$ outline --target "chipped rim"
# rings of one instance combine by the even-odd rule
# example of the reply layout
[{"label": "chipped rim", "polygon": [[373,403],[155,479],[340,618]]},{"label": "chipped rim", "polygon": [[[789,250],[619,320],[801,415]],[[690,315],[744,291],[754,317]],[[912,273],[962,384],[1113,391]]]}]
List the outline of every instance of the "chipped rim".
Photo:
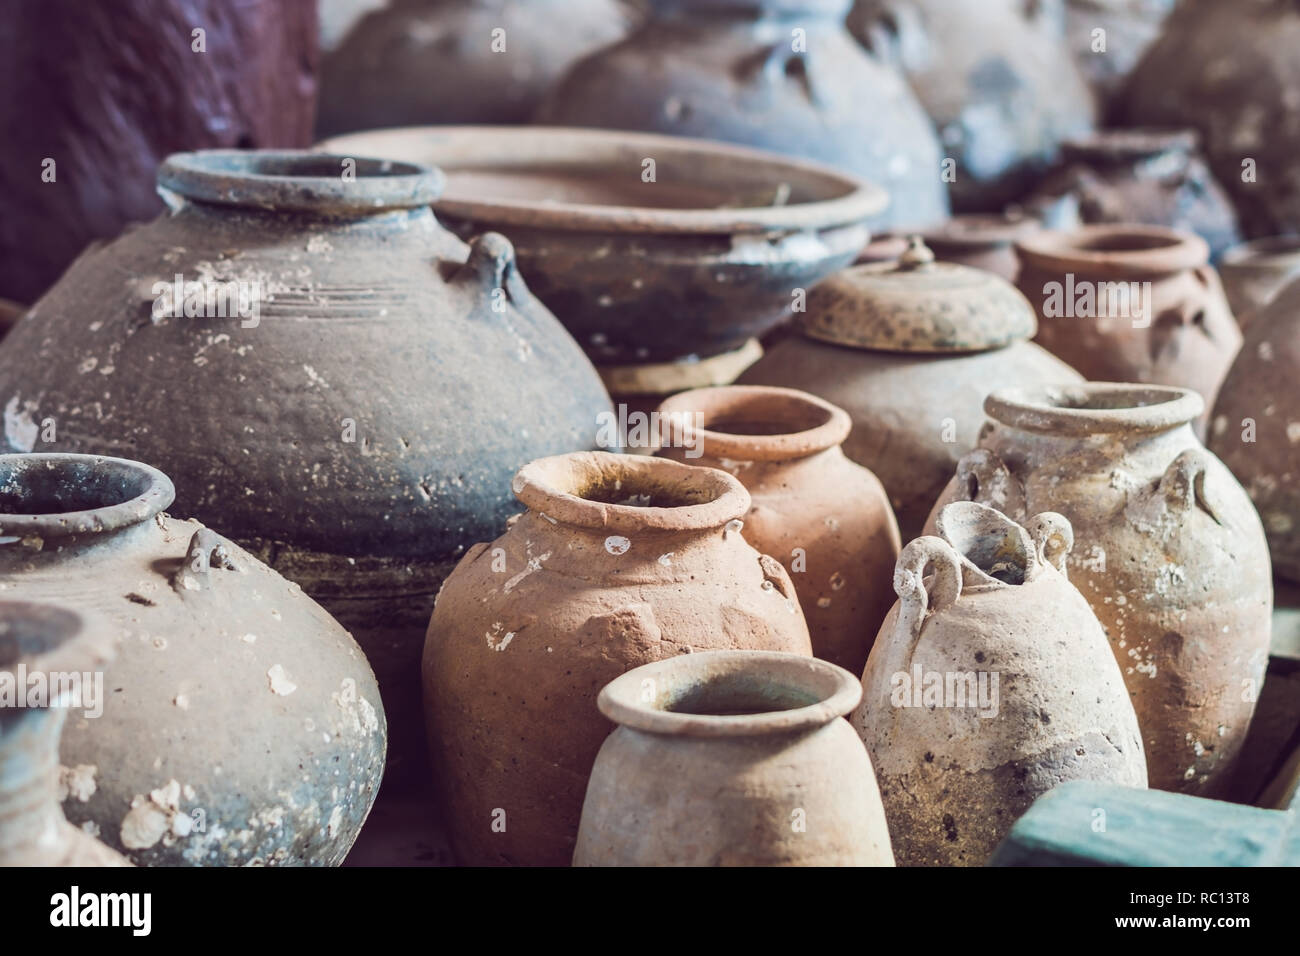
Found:
[{"label": "chipped rim", "polygon": [[1088,382],[1069,385],[998,388],[985,399],[984,410],[989,417],[1004,425],[1041,434],[1081,437],[1097,434],[1128,433],[1158,433],[1191,423],[1201,415],[1205,406],[1203,396],[1191,389],[1157,385]]},{"label": "chipped rim", "polygon": [[[803,458],[841,445],[850,433],[852,422],[847,412],[821,398],[796,389],[753,385],[730,385],[695,389],[672,395],[659,405],[661,431],[659,438],[675,448],[693,439],[704,456],[745,461],[777,462]],[[820,416],[824,421],[811,427],[770,434],[746,434],[715,430],[707,426],[720,420],[728,422],[789,422],[793,424]],[[695,428],[693,415],[703,415],[704,428]]]},{"label": "chipped rim", "polygon": [[[596,704],[604,716],[622,726],[650,733],[692,737],[742,737],[813,730],[852,713],[862,698],[861,680],[843,668],[817,658],[785,652],[749,650],[718,650],[681,654],[632,669],[603,687]],[[737,679],[772,685],[816,699],[805,706],[736,715],[697,714],[666,709],[673,700],[679,700],[686,692]],[[659,690],[653,703],[642,701],[647,679]]]},{"label": "chipped rim", "polygon": [[123,500],[82,510],[29,515],[0,513],[0,536],[36,536],[49,538],[110,532],[144,522],[158,515],[175,500],[175,490],[172,481],[161,471],[141,462],[104,456],[58,453],[0,454],[0,490],[22,481],[30,481],[30,474],[37,468],[68,474],[79,468],[105,471],[135,484],[135,494]]},{"label": "chipped rim", "polygon": [[[29,676],[38,673],[49,675],[61,672],[82,672],[100,667],[112,658],[114,650],[114,641],[95,616],[53,603],[0,600],[0,642],[14,625],[25,625],[37,635],[37,647],[23,649],[11,660],[0,659],[0,673],[11,672],[21,664]],[[0,719],[10,711],[0,706]]]}]

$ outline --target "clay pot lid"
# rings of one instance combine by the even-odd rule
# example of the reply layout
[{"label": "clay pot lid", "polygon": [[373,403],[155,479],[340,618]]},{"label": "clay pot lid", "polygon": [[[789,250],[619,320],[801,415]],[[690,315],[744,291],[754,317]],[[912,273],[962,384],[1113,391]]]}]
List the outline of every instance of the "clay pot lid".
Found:
[{"label": "clay pot lid", "polygon": [[702,457],[740,461],[785,461],[806,457],[842,444],[851,430],[851,418],[844,410],[816,396],[795,389],[748,385],[731,385],[690,390],[669,397],[659,407],[661,445],[699,450]]},{"label": "clay pot lid", "polygon": [[1038,329],[1032,305],[1014,286],[993,273],[960,264],[935,262],[933,252],[916,236],[905,254],[895,263],[855,266],[834,275],[809,292],[806,313],[799,318],[805,335],[839,345],[895,352],[946,353],[984,351],[1031,338]]},{"label": "clay pot lid", "polygon": [[1200,139],[1195,129],[1181,128],[1132,127],[1098,130],[1064,139],[1060,145],[1062,162],[1077,160],[1087,162],[1127,163],[1171,152],[1188,153],[1198,150]]},{"label": "clay pot lid", "polygon": [[1044,230],[1018,241],[1015,249],[1023,265],[1054,273],[1070,272],[1101,276],[1110,279],[1160,276],[1200,267],[1208,264],[1210,252],[1208,244],[1198,235],[1166,227],[1134,224],[1095,224],[1064,231]]},{"label": "clay pot lid", "polygon": [[1027,431],[1057,436],[1082,437],[1103,434],[1149,434],[1163,432],[1192,422],[1204,412],[1204,400],[1200,394],[1190,389],[1156,385],[1088,382],[1058,386],[1015,387],[996,389],[985,399],[984,410],[990,418],[1005,425]]},{"label": "clay pot lid", "polygon": [[[15,672],[21,664],[29,679],[34,674],[46,675],[46,687],[56,686],[50,679],[54,675],[98,670],[114,656],[115,644],[110,630],[96,617],[58,605],[23,601],[0,601],[0,672]],[[0,721],[6,717],[8,709],[0,706]],[[50,706],[64,705],[72,702],[49,701]]]},{"label": "clay pot lid", "polygon": [[[604,233],[719,235],[827,228],[860,224],[888,206],[885,191],[831,166],[761,150],[700,139],[624,131],[544,126],[432,126],[373,130],[331,138],[317,147],[343,154],[375,155],[436,166],[447,174],[447,188],[435,206],[438,212],[483,224]],[[655,181],[642,180],[646,159],[655,160]]]},{"label": "clay pot lid", "polygon": [[1242,243],[1230,248],[1223,253],[1220,260],[1220,266],[1255,268],[1289,268],[1300,267],[1300,235],[1266,237]]},{"label": "clay pot lid", "polygon": [[139,462],[102,456],[54,453],[0,455],[0,547],[6,538],[54,538],[114,531],[151,519],[171,504],[176,494],[171,480],[161,471]]},{"label": "clay pot lid", "polygon": [[917,230],[917,234],[933,249],[975,250],[1007,246],[1044,228],[1040,219],[1021,213],[995,214],[977,214],[958,214],[942,222]]}]

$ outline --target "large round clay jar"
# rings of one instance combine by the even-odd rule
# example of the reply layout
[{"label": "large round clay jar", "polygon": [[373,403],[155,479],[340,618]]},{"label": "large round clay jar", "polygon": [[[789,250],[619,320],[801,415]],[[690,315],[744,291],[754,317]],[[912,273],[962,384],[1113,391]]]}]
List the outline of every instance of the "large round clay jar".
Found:
[{"label": "large round clay jar", "polygon": [[575,866],[893,866],[888,829],[872,764],[863,744],[845,718],[862,696],[856,676],[825,662],[791,654],[756,651],[704,651],[635,667],[603,688],[597,700],[601,713],[618,725],[601,746],[588,782],[573,862]]},{"label": "large round clay jar", "polygon": [[1027,341],[1035,332],[1034,310],[1010,284],[989,273],[959,265],[933,262],[929,250],[919,245],[896,262],[853,267],[831,277],[809,293],[806,313],[799,315],[804,335],[779,342],[737,380],[739,384],[786,386],[806,391],[848,411],[853,427],[843,446],[846,455],[878,476],[887,491],[905,541],[919,534],[932,504],[952,474],[958,459],[975,445],[984,417],[981,404],[989,391],[1004,381],[1028,384],[1082,380],[1068,365]]},{"label": "large round clay jar", "polygon": [[67,817],[140,865],[338,865],[370,811],[383,771],[387,725],[375,678],[357,644],[318,604],[239,546],[195,521],[180,521],[163,513],[175,494],[164,474],[138,462],[82,454],[0,455],[0,598],[19,597],[84,609],[107,622],[117,643],[116,657],[104,670],[102,715],[72,712],[64,727],[61,748]]},{"label": "large round clay jar", "polygon": [[1015,242],[1042,229],[1044,224],[1036,218],[1019,212],[992,214],[970,213],[956,215],[944,221],[915,231],[939,261],[958,263],[991,272],[1010,282],[1014,281],[1019,265],[1014,246]]},{"label": "large round clay jar", "polygon": [[1068,231],[1045,230],[1016,243],[1021,263],[1016,285],[1039,313],[1036,342],[1070,364],[1090,380],[1165,385],[1194,389],[1210,404],[1242,341],[1215,270],[1209,265],[1209,245],[1196,235],[1163,227],[1134,225],[1091,225]]},{"label": "large round clay jar", "polygon": [[984,405],[994,422],[980,439],[980,447],[965,457],[937,505],[968,499],[991,505],[1019,522],[1048,509],[1066,516],[1074,530],[1070,576],[1103,624],[1133,701],[1142,731],[1152,787],[1214,798],[1225,791],[1253,713],[1267,663],[1273,590],[1267,547],[1259,517],[1246,494],[1222,462],[1200,445],[1190,425],[1203,412],[1201,397],[1187,389],[1123,384],[1092,383],[1059,387],[998,389]]},{"label": "large round clay jar", "polygon": [[493,124],[526,122],[545,92],[574,60],[623,36],[629,25],[628,11],[615,0],[398,0],[361,18],[323,61],[317,128],[319,137],[378,127],[436,124]]},{"label": "large round clay jar", "polygon": [[804,391],[760,386],[725,386],[680,392],[659,405],[660,456],[693,465],[723,469],[739,479],[751,496],[751,507],[744,517],[743,535],[756,549],[781,561],[794,583],[809,629],[814,655],[859,675],[876,632],[894,600],[889,583],[900,546],[897,524],[883,486],[871,472],[845,457],[841,446],[852,430],[847,412]]},{"label": "large round clay jar", "polygon": [[546,96],[533,121],[546,124],[644,130],[733,142],[811,158],[837,166],[887,190],[891,206],[872,222],[884,226],[915,225],[940,219],[948,212],[947,188],[941,176],[941,152],[932,126],[902,74],[864,51],[842,25],[851,0],[650,0],[651,17],[625,40],[580,60]]},{"label": "large round clay jar", "polygon": [[389,756],[424,763],[417,661],[436,590],[469,544],[495,536],[516,507],[507,489],[519,466],[540,455],[594,447],[596,417],[610,406],[598,377],[583,353],[523,284],[506,239],[487,233],[468,246],[440,227],[429,208],[443,177],[425,166],[299,153],[211,152],[173,156],[158,173],[175,209],[84,255],[0,343],[7,429],[0,449],[128,454],[156,464],[172,477],[188,513],[214,526],[307,591],[357,637],[376,671],[394,730]]},{"label": "large round clay jar", "polygon": [[1300,376],[1300,280],[1289,284],[1250,324],[1243,347],[1226,378],[1213,412],[1208,444],[1244,486],[1259,512],[1269,543],[1274,571],[1291,580],[1300,581]]},{"label": "large round clay jar", "polygon": [[752,549],[740,532],[751,498],[736,479],[723,472],[650,457],[591,452],[545,458],[523,467],[511,486],[527,509],[498,540],[473,546],[442,588],[430,622],[422,667],[430,744],[453,847],[463,864],[567,865],[572,859],[587,778],[609,727],[594,706],[600,688],[632,667],[693,650],[728,649],[775,650],[811,655],[808,631],[789,577],[779,562]]},{"label": "large round clay jar", "polygon": [[1246,242],[1227,250],[1218,263],[1218,269],[1229,304],[1240,326],[1245,329],[1256,314],[1271,302],[1287,285],[1300,278],[1300,236],[1277,236]]},{"label": "large round clay jar", "polygon": [[1065,577],[1064,562],[1072,541],[1070,524],[1058,514],[1037,514],[1025,528],[985,505],[958,501],[941,511],[936,536],[919,537],[904,548],[893,580],[899,599],[885,622],[862,677],[863,700],[852,716],[876,767],[895,852],[901,865],[984,865],[1014,823],[1039,796],[1065,780],[1087,779],[1145,788],[1147,773],[1138,721],[1101,626],[1086,601]]}]

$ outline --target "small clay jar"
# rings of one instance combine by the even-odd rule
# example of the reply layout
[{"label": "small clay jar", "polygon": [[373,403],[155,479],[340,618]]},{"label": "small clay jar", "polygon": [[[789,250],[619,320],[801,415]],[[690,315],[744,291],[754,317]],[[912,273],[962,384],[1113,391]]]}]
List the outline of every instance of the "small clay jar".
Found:
[{"label": "small clay jar", "polygon": [[994,506],[1017,522],[1049,509],[1063,514],[1072,524],[1076,544],[1070,560],[1071,578],[1104,626],[1139,717],[1153,787],[1215,798],[1225,792],[1249,724],[1267,663],[1273,591],[1265,534],[1249,497],[1220,460],[1200,446],[1190,426],[1204,408],[1200,396],[1187,389],[1123,384],[1091,383],[1059,387],[998,389],[986,400],[985,410],[994,421],[980,438],[980,447],[963,458],[934,512],[953,500],[972,500]]},{"label": "small clay jar", "polygon": [[846,456],[873,472],[885,486],[905,541],[919,534],[933,502],[950,477],[959,457],[974,446],[984,419],[980,403],[999,382],[1041,383],[1082,380],[1070,367],[1028,341],[1035,331],[1034,311],[1013,286],[990,273],[955,264],[935,263],[929,249],[918,242],[896,262],[845,269],[809,292],[806,312],[798,316],[804,334],[776,344],[737,380],[739,384],[772,385],[802,389],[848,411],[853,427],[843,446]]},{"label": "small clay jar", "polygon": [[807,620],[815,656],[860,675],[876,632],[894,600],[888,584],[900,545],[897,524],[882,484],[871,472],[846,458],[841,447],[852,427],[848,413],[826,401],[798,390],[759,386],[730,386],[681,392],[659,406],[660,455],[689,464],[723,469],[742,481],[753,501],[744,519],[744,536],[755,548],[780,560],[792,578]]},{"label": "small clay jar", "polygon": [[851,719],[866,744],[876,768],[895,852],[901,865],[983,865],[1016,820],[1036,798],[1067,779],[1089,779],[1145,788],[1147,773],[1137,718],[1103,630],[1084,597],[1067,581],[1064,562],[1073,542],[1070,523],[1056,513],[1037,514],[1026,528],[984,505],[961,501],[943,509],[936,524],[939,536],[919,537],[902,549],[893,581],[899,599],[882,628],[862,677],[863,699]]},{"label": "small clay jar", "polygon": [[1218,269],[1229,304],[1240,326],[1245,329],[1258,311],[1264,308],[1288,285],[1300,277],[1300,236],[1278,236],[1246,242],[1228,249],[1218,262]]},{"label": "small clay jar", "polygon": [[1242,338],[1214,269],[1208,264],[1209,249],[1203,238],[1166,227],[1131,225],[1091,225],[1066,232],[1046,230],[1016,243],[1021,265],[1016,284],[1039,313],[1036,342],[1069,363],[1089,380],[1177,386],[1196,390],[1211,404],[1220,384],[1240,346]]},{"label": "small clay jar", "polygon": [[596,701],[602,714],[619,726],[601,745],[588,783],[573,862],[577,866],[894,866],[885,814],[869,756],[845,717],[859,702],[862,688],[853,674],[825,662],[791,654],[754,651],[711,651],[678,656],[635,668],[603,687]]},{"label": "small clay jar", "polygon": [[[60,808],[60,790],[68,789],[59,765],[59,739],[70,707],[94,708],[102,705],[103,681],[98,692],[94,690],[94,677],[111,657],[114,643],[104,627],[88,626],[82,615],[54,604],[2,601],[0,605],[0,686],[7,686],[11,695],[0,695],[0,867],[29,866],[131,866],[130,862],[85,831],[70,824]],[[55,687],[72,688],[70,699],[60,700],[49,696]],[[38,700],[27,699],[32,687],[42,688]]]},{"label": "small clay jar", "polygon": [[962,213],[918,232],[937,260],[965,265],[991,272],[1010,282],[1014,281],[1019,265],[1014,246],[1015,242],[1041,230],[1044,226],[1037,218],[1020,213],[1012,212],[999,214]]},{"label": "small clay jar", "polygon": [[729,649],[775,650],[811,655],[808,631],[789,577],[778,560],[753,550],[741,533],[751,499],[739,481],[724,472],[649,457],[592,452],[542,458],[520,469],[511,487],[527,509],[498,540],[473,546],[442,586],[429,626],[423,661],[426,714],[436,782],[441,792],[453,846],[463,864],[567,865],[572,859],[586,780],[608,728],[594,706],[599,688],[633,667],[690,650]]}]

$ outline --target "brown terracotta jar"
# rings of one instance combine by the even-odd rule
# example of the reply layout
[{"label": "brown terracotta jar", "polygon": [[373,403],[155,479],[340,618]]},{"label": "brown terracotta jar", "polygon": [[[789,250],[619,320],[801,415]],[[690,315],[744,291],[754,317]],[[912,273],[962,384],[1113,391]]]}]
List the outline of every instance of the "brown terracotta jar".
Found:
[{"label": "brown terracotta jar", "polygon": [[722,469],[740,479],[753,503],[744,518],[744,536],[755,548],[780,560],[793,581],[809,627],[814,655],[860,675],[874,636],[894,600],[889,582],[900,545],[898,527],[883,486],[871,472],[849,460],[840,448],[852,429],[849,414],[828,402],[798,390],[758,386],[731,386],[687,391],[671,397],[659,405],[660,456],[694,465]]},{"label": "brown terracotta jar", "polygon": [[843,669],[798,655],[756,651],[708,651],[678,656],[637,667],[603,687],[597,700],[601,713],[618,726],[599,749],[587,788],[573,863],[577,866],[893,866],[888,829],[870,758],[845,717],[862,697],[858,678]]},{"label": "brown terracotta jar", "polygon": [[1147,773],[1138,721],[1101,626],[1086,601],[1065,577],[1065,560],[1073,541],[1070,522],[1051,512],[1035,515],[1024,527],[991,508],[967,501],[947,505],[937,519],[938,536],[919,537],[904,548],[893,580],[899,599],[883,626],[862,677],[863,699],[852,718],[876,766],[895,852],[901,865],[982,865],[1033,800],[1065,780],[1089,779],[1145,788]]},{"label": "brown terracotta jar", "polygon": [[1159,386],[1090,383],[1060,387],[998,389],[984,404],[994,422],[981,438],[979,448],[965,457],[937,505],[968,499],[991,505],[1021,523],[1041,511],[1058,511],[1070,521],[1075,537],[1069,573],[1105,629],[1131,695],[1142,731],[1152,787],[1208,796],[1221,795],[1230,783],[1234,762],[1247,731],[1267,663],[1273,584],[1262,526],[1249,498],[1222,462],[1198,443],[1190,424],[1202,413],[1202,398],[1190,390]]},{"label": "brown terracotta jar", "polygon": [[1015,242],[1041,230],[1043,223],[1031,216],[1016,212],[995,214],[968,213],[956,215],[945,221],[917,231],[937,260],[965,265],[991,272],[1010,282],[1014,281],[1019,265],[1014,246]]},{"label": "brown terracotta jar", "polygon": [[1300,283],[1292,283],[1258,314],[1246,332],[1246,342],[1226,378],[1214,410],[1208,444],[1240,480],[1259,511],[1269,543],[1274,571],[1291,580],[1300,581],[1300,376]]},{"label": "brown terracotta jar", "polygon": [[1218,263],[1218,269],[1228,301],[1240,326],[1245,329],[1256,313],[1270,303],[1286,286],[1300,278],[1300,236],[1278,236],[1246,242],[1227,250]]},{"label": "brown terracotta jar", "polygon": [[[105,626],[89,625],[84,617],[63,606],[0,600],[0,866],[110,866],[129,866],[130,862],[85,831],[70,824],[60,808],[61,770],[59,763],[59,736],[71,708],[102,706],[92,681],[112,655],[114,642]],[[60,701],[50,696],[49,687],[73,687],[69,700]],[[34,700],[28,698],[33,688],[40,688]]]},{"label": "brown terracotta jar", "polygon": [[1165,385],[1194,389],[1210,404],[1242,341],[1215,270],[1208,265],[1209,249],[1205,241],[1194,235],[1163,227],[1132,225],[1092,225],[1066,232],[1044,231],[1017,243],[1021,264],[1016,284],[1038,311],[1037,343],[1068,362],[1089,380]]},{"label": "brown terracotta jar", "polygon": [[1001,382],[1037,383],[1080,380],[1068,366],[1027,340],[1035,333],[1034,311],[1014,287],[988,272],[934,261],[928,249],[919,245],[897,262],[846,269],[809,292],[806,312],[799,316],[804,335],[778,343],[738,379],[739,384],[772,385],[802,389],[848,411],[854,428],[842,446],[847,457],[875,473],[887,491],[905,541],[919,534],[933,502],[950,477],[959,457],[974,446],[985,418],[980,403]]},{"label": "brown terracotta jar", "polygon": [[593,452],[543,458],[522,468],[511,486],[527,509],[497,541],[472,546],[440,591],[429,627],[423,662],[426,711],[435,772],[456,853],[464,864],[567,865],[572,859],[586,780],[608,727],[594,705],[599,688],[633,667],[690,650],[750,649],[812,654],[807,630],[790,578],[778,561],[754,550],[740,533],[751,499],[739,481],[724,472],[648,457]]}]

